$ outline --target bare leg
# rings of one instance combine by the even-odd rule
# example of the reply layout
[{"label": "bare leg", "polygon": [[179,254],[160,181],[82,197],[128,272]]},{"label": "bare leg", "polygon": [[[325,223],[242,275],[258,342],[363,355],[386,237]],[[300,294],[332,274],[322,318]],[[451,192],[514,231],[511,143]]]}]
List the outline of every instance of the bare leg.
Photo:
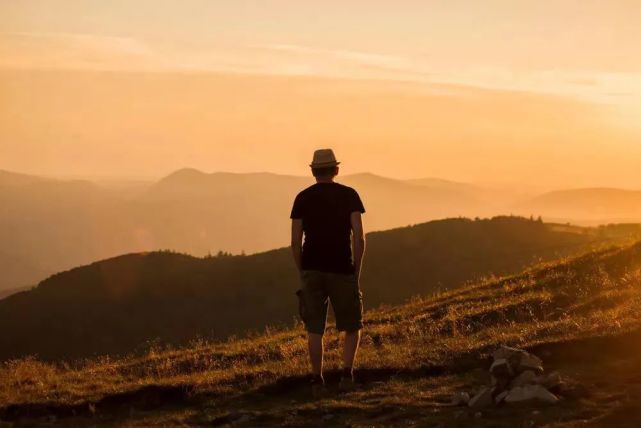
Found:
[{"label": "bare leg", "polygon": [[323,336],[319,334],[308,333],[308,348],[313,375],[322,376],[323,362]]},{"label": "bare leg", "polygon": [[353,366],[360,342],[361,334],[361,330],[357,330],[352,332],[346,332],[345,335],[343,353],[343,369],[351,369]]}]

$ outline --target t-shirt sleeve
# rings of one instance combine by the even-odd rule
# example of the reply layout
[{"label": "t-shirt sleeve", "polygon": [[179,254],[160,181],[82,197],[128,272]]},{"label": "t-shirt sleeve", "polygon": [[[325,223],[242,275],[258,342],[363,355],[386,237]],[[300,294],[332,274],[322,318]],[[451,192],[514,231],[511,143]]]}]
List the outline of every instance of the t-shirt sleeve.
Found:
[{"label": "t-shirt sleeve", "polygon": [[291,219],[302,219],[303,215],[303,205],[301,197],[299,193],[296,197],[293,204],[290,216]]},{"label": "t-shirt sleeve", "polygon": [[356,212],[365,213],[365,209],[363,204],[358,193],[354,190],[353,193],[350,204],[350,213],[352,212]]}]

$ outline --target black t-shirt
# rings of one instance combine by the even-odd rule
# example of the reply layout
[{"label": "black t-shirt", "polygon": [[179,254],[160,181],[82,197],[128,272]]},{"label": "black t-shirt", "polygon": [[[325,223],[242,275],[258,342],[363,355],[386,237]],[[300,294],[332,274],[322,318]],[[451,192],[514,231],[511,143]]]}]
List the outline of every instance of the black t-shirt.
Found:
[{"label": "black t-shirt", "polygon": [[295,199],[290,218],[295,219],[302,219],[304,235],[305,236],[302,254],[302,270],[316,270],[326,272],[353,274],[354,270],[351,248],[351,227],[350,216],[352,212],[366,212],[357,192],[351,188],[331,181],[330,183],[317,183],[301,191]]}]

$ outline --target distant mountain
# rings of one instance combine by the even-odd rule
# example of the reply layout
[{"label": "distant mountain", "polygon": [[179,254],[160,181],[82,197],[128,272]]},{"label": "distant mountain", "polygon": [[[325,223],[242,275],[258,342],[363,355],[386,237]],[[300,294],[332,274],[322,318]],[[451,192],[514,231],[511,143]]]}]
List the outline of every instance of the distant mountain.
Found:
[{"label": "distant mountain", "polygon": [[[313,183],[313,178],[263,173],[238,174],[221,172],[209,174],[193,169],[181,169],[150,185],[134,183],[131,189],[121,186],[100,186],[87,181],[47,179],[2,171],[0,175],[0,268],[7,267],[0,279],[0,289],[17,287],[34,283],[57,271],[122,253],[169,249],[201,256],[222,250],[234,253],[263,251],[285,245],[289,239],[289,214],[293,199],[298,192]],[[370,174],[339,176],[339,181],[356,188],[360,193],[367,209],[365,223],[367,230],[381,230],[445,217],[487,215],[492,214],[471,195],[445,186],[421,186]]]},{"label": "distant mountain", "polygon": [[122,206],[120,199],[91,182],[76,180],[58,180],[35,177],[1,171],[0,176],[0,269],[0,289],[20,287],[36,283],[46,276],[59,270],[95,260],[96,256],[106,256],[120,253],[133,246],[129,237],[124,236],[132,227]]},{"label": "distant mountain", "polygon": [[482,190],[481,188],[472,184],[453,181],[430,177],[422,178],[415,179],[403,180],[407,183],[417,185],[425,186],[447,190],[452,190],[473,193],[478,192]]},{"label": "distant mountain", "polygon": [[586,188],[584,189],[563,190],[546,193],[530,200],[516,207],[519,213],[531,213],[537,215],[542,215],[548,218],[560,218],[576,220],[610,221],[641,221],[641,191],[626,190],[610,188]]},{"label": "distant mountain", "polygon": [[[0,301],[0,359],[36,354],[46,358],[69,358],[96,354],[128,352],[148,341],[158,340],[164,343],[184,343],[197,336],[219,338],[268,325],[293,323],[296,312],[295,291],[300,285],[288,247],[249,256],[231,256],[223,254],[215,257],[200,258],[169,252],[156,252],[125,255],[59,273],[41,282],[35,289],[10,296]],[[521,218],[502,217],[486,220],[450,219],[368,234],[367,253],[362,282],[367,307],[398,303],[414,295],[449,289],[479,277],[514,273],[535,262],[549,260],[583,251],[595,244],[635,233],[639,229],[603,228],[595,229],[550,225]]]},{"label": "distant mountain", "polygon": [[4,170],[0,170],[0,187],[10,187],[19,186],[23,185],[46,181],[46,179],[40,177],[24,174],[16,173]]}]

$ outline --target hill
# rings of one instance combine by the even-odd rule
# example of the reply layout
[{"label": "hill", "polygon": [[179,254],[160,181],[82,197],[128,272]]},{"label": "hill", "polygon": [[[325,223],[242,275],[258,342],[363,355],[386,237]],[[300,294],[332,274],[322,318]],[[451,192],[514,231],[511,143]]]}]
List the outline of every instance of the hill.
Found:
[{"label": "hill", "polygon": [[586,188],[582,189],[559,190],[540,195],[518,206],[515,212],[541,214],[548,218],[569,219],[576,221],[607,222],[635,222],[641,219],[641,191],[628,190],[611,188]]},{"label": "hill", "polygon": [[[56,180],[0,171],[0,229],[3,238],[0,244],[0,289],[20,287],[35,283],[58,271],[125,253],[170,249],[199,256],[222,250],[234,253],[265,251],[288,244],[289,213],[295,194],[313,182],[313,178],[261,173],[244,174],[224,173],[205,173],[191,169],[181,169],[148,186],[137,182],[118,185],[110,183],[100,186],[88,181],[72,180]],[[341,181],[358,189],[367,207],[366,227],[370,230],[381,230],[450,216],[491,214],[468,192],[461,192],[448,186],[420,186],[371,174],[340,176]]]},{"label": "hill", "polygon": [[[196,337],[219,338],[252,330],[261,330],[267,325],[288,325],[294,320],[296,307],[294,292],[300,285],[288,248],[247,256],[223,255],[201,258],[169,252],[129,254],[98,262],[57,274],[41,282],[35,289],[0,300],[0,360],[36,354],[43,358],[67,358],[128,352],[155,340],[161,343],[184,344]],[[517,217],[499,217],[489,220],[450,219],[368,234],[367,256],[362,278],[366,306],[372,308],[380,305],[400,303],[415,295],[426,295],[456,287],[479,277],[514,273],[534,263],[576,253],[631,232],[615,228],[589,229],[546,224]]]},{"label": "hill", "polygon": [[[59,422],[65,424],[127,424],[131,426],[167,425],[312,426],[434,426],[637,426],[641,420],[637,393],[641,385],[641,287],[641,243],[591,252],[581,256],[541,265],[517,275],[477,282],[449,292],[394,307],[367,312],[358,369],[359,389],[342,395],[335,391],[339,341],[331,328],[327,339],[329,392],[327,398],[312,399],[304,376],[307,370],[304,334],[301,326],[283,330],[271,330],[255,337],[220,343],[197,342],[183,349],[153,349],[145,355],[118,359],[104,359],[69,365],[48,364],[31,359],[11,362],[0,367],[0,419],[12,422]],[[487,382],[486,357],[501,344],[522,347],[542,357],[548,370],[559,370],[563,379],[562,402],[548,407],[541,404],[491,408],[481,412],[448,406],[450,395],[462,391],[474,391]]]}]

